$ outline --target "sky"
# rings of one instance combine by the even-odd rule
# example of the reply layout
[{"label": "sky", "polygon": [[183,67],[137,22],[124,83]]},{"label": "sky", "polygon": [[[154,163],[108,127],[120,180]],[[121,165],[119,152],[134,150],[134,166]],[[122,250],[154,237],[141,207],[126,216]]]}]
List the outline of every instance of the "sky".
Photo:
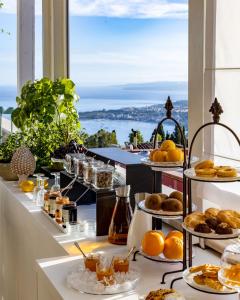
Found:
[{"label": "sky", "polygon": [[[188,21],[187,17],[188,9],[187,0],[69,0],[70,4],[70,77],[77,83],[84,86],[109,85],[162,81],[187,81],[188,30]],[[3,0],[5,7],[0,10],[0,27],[10,32],[10,35],[0,33],[0,85],[16,85],[16,0]],[[36,78],[40,78],[42,74],[41,27],[41,0],[36,0],[36,34]]]}]

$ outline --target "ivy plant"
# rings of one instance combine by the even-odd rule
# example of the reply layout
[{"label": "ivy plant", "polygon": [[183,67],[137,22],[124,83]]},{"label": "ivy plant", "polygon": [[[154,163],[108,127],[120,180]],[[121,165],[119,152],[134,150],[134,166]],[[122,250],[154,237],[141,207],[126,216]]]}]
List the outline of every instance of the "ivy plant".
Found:
[{"label": "ivy plant", "polygon": [[26,144],[30,147],[33,154],[37,156],[37,166],[50,165],[51,153],[61,145],[66,145],[73,139],[79,142],[81,142],[79,134],[80,124],[77,111],[75,105],[79,98],[76,93],[75,85],[70,79],[64,78],[53,81],[47,78],[45,78],[32,82],[28,81],[22,88],[20,97],[16,97],[17,107],[12,114],[12,120],[16,127],[20,129],[24,136]]}]

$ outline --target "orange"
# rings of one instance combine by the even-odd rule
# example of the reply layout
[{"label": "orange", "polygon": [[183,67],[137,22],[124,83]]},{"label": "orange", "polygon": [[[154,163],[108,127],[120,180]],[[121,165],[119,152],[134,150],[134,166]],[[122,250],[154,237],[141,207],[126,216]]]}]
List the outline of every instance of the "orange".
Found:
[{"label": "orange", "polygon": [[149,158],[152,162],[153,160],[153,156],[155,152],[159,150],[160,149],[155,149],[151,151],[149,155]]},{"label": "orange", "polygon": [[183,257],[183,240],[175,236],[173,236],[166,239],[165,242],[163,253],[166,258],[171,259],[182,259]]},{"label": "orange", "polygon": [[178,148],[174,149],[168,151],[166,160],[169,162],[183,161],[184,157],[182,150]]},{"label": "orange", "polygon": [[150,256],[157,256],[163,252],[164,246],[164,236],[162,232],[160,231],[156,231],[152,230],[147,232],[146,232],[142,241],[142,248],[143,252]]},{"label": "orange", "polygon": [[167,153],[168,152],[159,150],[157,151],[153,154],[153,161],[156,162],[165,162],[167,157]]},{"label": "orange", "polygon": [[165,239],[167,239],[171,237],[177,237],[181,239],[183,239],[183,233],[179,231],[175,230],[171,231],[167,234],[167,235]]},{"label": "orange", "polygon": [[163,151],[165,151],[174,150],[176,147],[175,143],[171,140],[166,140],[162,142],[160,149]]}]

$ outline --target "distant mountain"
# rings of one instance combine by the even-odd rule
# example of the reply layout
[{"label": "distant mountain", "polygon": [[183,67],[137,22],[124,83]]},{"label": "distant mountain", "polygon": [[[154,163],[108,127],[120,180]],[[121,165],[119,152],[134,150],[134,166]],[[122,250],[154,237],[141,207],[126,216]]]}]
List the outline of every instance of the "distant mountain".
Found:
[{"label": "distant mountain", "polygon": [[128,100],[138,99],[159,100],[159,103],[165,101],[169,94],[174,101],[179,100],[186,100],[188,97],[188,93],[187,82],[153,82],[151,83],[138,83],[118,85],[106,86],[99,86],[85,87],[80,85],[82,84],[77,84],[77,91],[82,98],[109,99],[130,99]]}]

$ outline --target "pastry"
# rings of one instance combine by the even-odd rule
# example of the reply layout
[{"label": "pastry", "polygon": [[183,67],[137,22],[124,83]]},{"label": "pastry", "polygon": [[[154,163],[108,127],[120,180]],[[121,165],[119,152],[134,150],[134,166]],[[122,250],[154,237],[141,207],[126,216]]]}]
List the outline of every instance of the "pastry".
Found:
[{"label": "pastry", "polygon": [[228,268],[225,269],[224,272],[225,277],[237,283],[240,282],[240,264],[235,264],[237,265],[233,265]]},{"label": "pastry", "polygon": [[147,296],[145,299],[146,300],[175,300],[184,300],[185,298],[179,293],[172,289],[160,289],[156,291],[151,291]]},{"label": "pastry", "polygon": [[226,223],[221,223],[216,227],[215,231],[216,233],[221,235],[222,234],[232,234],[233,232],[232,228]]},{"label": "pastry", "polygon": [[169,196],[169,198],[173,198],[178,200],[182,202],[183,202],[183,193],[179,191],[176,191],[172,192]]},{"label": "pastry", "polygon": [[194,279],[194,282],[200,285],[205,285],[205,277],[201,274],[194,276],[193,281]]},{"label": "pastry", "polygon": [[210,233],[212,232],[209,226],[205,223],[200,223],[196,225],[194,229],[195,232],[204,233]]},{"label": "pastry", "polygon": [[191,228],[195,228],[195,227],[197,224],[205,222],[205,215],[203,213],[196,211],[185,217],[184,222],[185,223],[187,227]]},{"label": "pastry", "polygon": [[210,217],[205,220],[206,224],[212,229],[215,230],[216,228],[219,224],[219,220],[216,218],[214,217]]},{"label": "pastry", "polygon": [[232,167],[228,166],[214,166],[214,169],[217,171],[230,168]]},{"label": "pastry", "polygon": [[162,201],[168,198],[168,195],[167,195],[163,193],[158,193],[158,194],[161,198]]},{"label": "pastry", "polygon": [[217,172],[214,168],[206,168],[204,169],[195,169],[196,176],[205,177],[215,177]]},{"label": "pastry", "polygon": [[220,169],[217,171],[217,176],[220,177],[236,177],[237,175],[237,170],[234,168],[228,167],[230,168],[226,168]]},{"label": "pastry", "polygon": [[216,218],[220,210],[216,208],[208,208],[205,212],[206,219],[207,218]]},{"label": "pastry", "polygon": [[176,199],[170,198],[169,198],[165,200],[161,203],[161,209],[165,211],[167,211],[178,212],[183,210],[183,207],[182,202]]},{"label": "pastry", "polygon": [[152,195],[148,195],[145,201],[145,207],[149,209],[156,210],[160,210],[161,206],[162,199],[161,198],[158,194],[150,194]]},{"label": "pastry", "polygon": [[194,170],[203,169],[207,169],[211,168],[210,169],[214,167],[214,162],[211,160],[205,160],[203,161],[202,161],[196,164],[194,168],[196,169]]},{"label": "pastry", "polygon": [[207,286],[218,291],[222,291],[224,287],[219,281],[217,277],[215,278],[213,278],[205,277],[205,280],[204,281],[206,286]]},{"label": "pastry", "polygon": [[204,285],[216,290],[221,291],[222,291],[224,287],[223,286],[219,281],[218,278],[218,273],[221,267],[209,264],[204,264],[206,265],[202,265],[190,268],[189,271],[191,273],[200,273],[193,277],[193,279],[195,283],[200,285]]},{"label": "pastry", "polygon": [[217,216],[218,220],[224,223],[227,223],[231,228],[235,229],[240,228],[240,214],[237,212],[233,210],[220,210]]}]

